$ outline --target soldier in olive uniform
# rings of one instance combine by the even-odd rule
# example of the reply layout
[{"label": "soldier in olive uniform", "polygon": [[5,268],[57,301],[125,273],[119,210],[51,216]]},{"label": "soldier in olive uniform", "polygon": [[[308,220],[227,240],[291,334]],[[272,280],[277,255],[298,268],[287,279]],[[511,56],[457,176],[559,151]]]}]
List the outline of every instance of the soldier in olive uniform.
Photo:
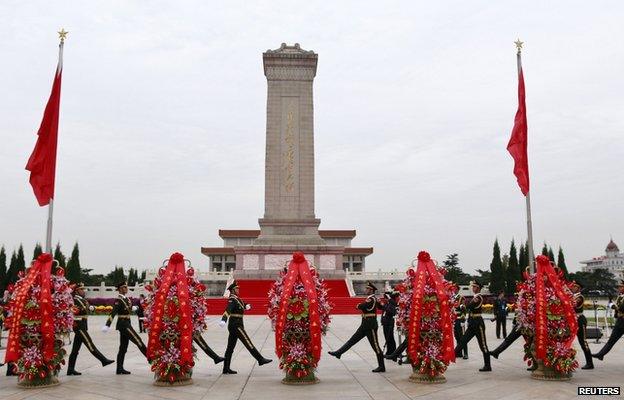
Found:
[{"label": "soldier in olive uniform", "polygon": [[131,324],[131,312],[136,310],[136,306],[133,306],[130,300],[126,296],[128,290],[126,281],[116,285],[119,294],[114,304],[113,309],[102,331],[108,332],[115,316],[117,316],[116,330],[118,330],[120,335],[120,343],[117,358],[117,367],[116,374],[121,375],[131,374],[130,372],[124,369],[123,365],[129,342],[132,341],[147,358],[147,350],[145,345],[140,337],[133,328]]},{"label": "soldier in olive uniform", "polygon": [[616,322],[615,325],[607,342],[601,350],[597,354],[591,355],[595,358],[597,358],[602,361],[604,356],[609,352],[614,345],[624,334],[624,280],[621,281],[618,287],[619,294],[614,305]]},{"label": "soldier in olive uniform", "polygon": [[586,336],[587,318],[583,315],[584,307],[584,298],[581,292],[583,285],[575,281],[570,283],[570,288],[574,295],[574,306],[577,317],[578,325],[577,335],[578,341],[584,354],[587,363],[581,369],[593,369],[594,367],[591,351],[586,339],[587,335]]},{"label": "soldier in olive uniform", "polygon": [[487,346],[485,331],[485,325],[481,314],[482,312],[483,298],[480,292],[482,287],[482,283],[475,281],[471,283],[471,285],[474,295],[471,301],[467,306],[468,310],[468,328],[455,348],[455,353],[456,357],[460,357],[462,353],[462,348],[475,336],[477,337],[479,346],[483,354],[484,362],[484,366],[478,371],[483,372],[491,371],[490,356]]},{"label": "soldier in olive uniform", "polygon": [[[456,317],[454,324],[454,336],[457,343],[459,343],[464,334],[464,324],[466,320],[467,312],[467,308],[465,304],[465,299],[462,295],[457,294],[454,310]],[[461,349],[460,354],[464,359],[468,359],[468,353],[467,342]]]},{"label": "soldier in olive uniform", "polygon": [[85,297],[84,284],[80,283],[74,289],[74,324],[73,329],[75,334],[71,352],[69,356],[67,375],[81,375],[81,373],[75,370],[75,366],[78,354],[83,343],[84,343],[93,356],[97,358],[104,366],[109,365],[115,361],[106,358],[95,346],[88,332],[88,323],[87,321],[89,312],[93,310],[93,306],[90,306]]},{"label": "soldier in olive uniform", "polygon": [[247,304],[238,297],[238,285],[234,281],[228,288],[230,295],[226,311],[225,311],[219,324],[223,328],[227,321],[229,333],[223,369],[223,374],[234,374],[238,373],[230,368],[231,360],[234,349],[238,340],[240,340],[250,353],[257,361],[260,366],[271,362],[271,359],[264,358],[254,346],[244,328],[243,321],[243,317],[245,310],[251,309],[251,305]]},{"label": "soldier in olive uniform", "polygon": [[351,338],[339,349],[335,351],[328,351],[329,354],[338,358],[366,336],[371,346],[376,354],[378,363],[378,367],[371,372],[385,372],[384,357],[383,353],[379,345],[377,333],[378,324],[376,316],[377,303],[378,303],[375,293],[377,289],[371,282],[367,282],[366,289],[367,299],[356,307],[362,312],[362,320],[361,324]]}]

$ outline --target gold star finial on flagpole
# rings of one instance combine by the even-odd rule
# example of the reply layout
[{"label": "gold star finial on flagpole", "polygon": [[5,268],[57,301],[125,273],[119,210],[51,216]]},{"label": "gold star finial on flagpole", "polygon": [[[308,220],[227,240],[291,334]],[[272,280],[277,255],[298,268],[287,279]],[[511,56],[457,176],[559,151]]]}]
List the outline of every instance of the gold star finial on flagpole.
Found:
[{"label": "gold star finial on flagpole", "polygon": [[69,32],[64,30],[62,27],[60,31],[58,31],[60,42],[63,43],[66,38],[66,37]]},{"label": "gold star finial on flagpole", "polygon": [[520,41],[519,37],[515,42],[514,42],[518,51],[518,53],[520,53],[522,49],[522,47],[524,43],[525,42]]}]

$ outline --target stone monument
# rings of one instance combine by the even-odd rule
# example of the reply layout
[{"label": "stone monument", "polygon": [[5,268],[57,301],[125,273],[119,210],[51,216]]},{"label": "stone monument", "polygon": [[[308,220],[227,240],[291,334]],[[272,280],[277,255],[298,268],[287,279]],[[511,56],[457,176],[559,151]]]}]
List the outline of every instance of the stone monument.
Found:
[{"label": "stone monument", "polygon": [[295,251],[302,251],[311,262],[327,274],[339,275],[344,273],[345,253],[355,257],[360,253],[363,269],[363,258],[372,253],[372,248],[357,249],[349,247],[356,231],[319,231],[320,220],[315,216],[314,132],[313,83],[317,69],[318,55],[312,51],[302,50],[298,43],[291,47],[283,43],[278,50],[267,50],[263,55],[264,72],[268,83],[267,104],[265,177],[265,209],[263,218],[259,219],[260,231],[245,230],[241,231],[220,231],[220,236],[225,239],[224,248],[202,248],[202,252],[210,257],[235,255],[235,275],[265,275],[261,271],[281,269]]}]

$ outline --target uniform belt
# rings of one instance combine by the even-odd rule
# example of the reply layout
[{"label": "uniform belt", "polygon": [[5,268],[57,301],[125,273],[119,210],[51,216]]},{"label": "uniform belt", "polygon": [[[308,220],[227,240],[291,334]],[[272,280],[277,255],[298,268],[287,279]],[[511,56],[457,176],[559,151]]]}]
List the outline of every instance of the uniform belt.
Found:
[{"label": "uniform belt", "polygon": [[86,320],[89,318],[86,316],[74,316],[74,320]]},{"label": "uniform belt", "polygon": [[129,319],[132,317],[129,315],[118,315],[117,317],[120,319]]},{"label": "uniform belt", "polygon": [[469,316],[469,317],[473,318],[471,317],[480,317],[483,315],[480,313],[470,313]]},{"label": "uniform belt", "polygon": [[229,318],[243,318],[243,314],[229,314]]},{"label": "uniform belt", "polygon": [[375,317],[376,319],[377,314],[375,313],[365,313],[367,314],[362,314],[362,318],[368,318]]}]

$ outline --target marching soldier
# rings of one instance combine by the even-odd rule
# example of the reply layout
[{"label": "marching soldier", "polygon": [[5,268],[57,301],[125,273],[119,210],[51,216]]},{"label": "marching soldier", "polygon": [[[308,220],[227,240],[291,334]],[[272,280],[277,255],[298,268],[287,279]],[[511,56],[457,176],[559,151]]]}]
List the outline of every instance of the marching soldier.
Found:
[{"label": "marching soldier", "polygon": [[[462,295],[457,294],[454,310],[456,317],[454,324],[454,336],[457,343],[459,343],[464,334],[464,324],[466,321],[467,312],[467,308],[465,304],[465,299]],[[467,343],[461,349],[460,354],[464,359],[468,359],[468,354]]]},{"label": "marching soldier", "polygon": [[243,317],[245,310],[251,309],[251,305],[245,304],[243,300],[238,297],[238,285],[234,281],[228,288],[230,295],[226,311],[225,311],[219,324],[223,328],[227,322],[229,333],[223,369],[223,374],[234,374],[238,373],[230,368],[231,360],[234,349],[238,340],[240,340],[250,353],[256,360],[260,366],[272,362],[271,359],[264,358],[252,343],[244,328],[243,321]]},{"label": "marching soldier", "polygon": [[219,363],[224,361],[226,359],[216,354],[205,341],[201,334],[197,333],[195,333],[193,337],[194,342],[213,360],[215,364],[219,364]]},{"label": "marching soldier", "polygon": [[396,342],[394,336],[394,317],[395,319],[397,305],[396,300],[398,293],[390,291],[384,294],[384,299],[377,304],[378,309],[382,310],[381,321],[386,347],[386,355],[392,354],[396,349]]},{"label": "marching soldier", "polygon": [[595,358],[597,358],[602,361],[604,356],[609,352],[614,345],[624,334],[624,280],[621,281],[618,287],[619,294],[614,305],[616,322],[615,325],[607,342],[601,350],[597,354],[591,355]]},{"label": "marching soldier", "polygon": [[376,316],[377,300],[374,293],[378,290],[371,282],[367,282],[366,289],[367,299],[356,307],[362,311],[362,320],[361,324],[351,338],[339,349],[335,351],[329,351],[328,353],[333,356],[339,358],[354,345],[366,336],[371,346],[376,354],[378,363],[378,367],[371,372],[385,372],[384,357],[383,353],[378,343],[377,329],[378,325]]},{"label": "marching soldier", "polygon": [[[529,342],[533,341],[532,336],[523,334],[522,329],[517,321],[517,318],[514,318],[512,322],[512,329],[509,334],[498,347],[494,350],[489,352],[490,355],[497,359],[501,353],[505,351],[512,343],[522,336],[524,336],[526,341]],[[536,360],[531,357],[532,361],[531,366],[526,370],[531,371],[537,369],[537,364]]]},{"label": "marching soldier", "polygon": [[471,301],[467,306],[468,310],[468,328],[455,348],[455,353],[456,357],[460,357],[462,353],[461,350],[475,335],[477,337],[479,346],[483,354],[484,362],[484,366],[478,371],[483,372],[491,371],[490,356],[487,346],[485,331],[485,327],[482,315],[483,298],[480,292],[482,287],[481,283],[477,281],[473,281],[471,285],[474,295]]},{"label": "marching soldier", "polygon": [[574,281],[569,285],[574,295],[574,306],[577,317],[578,324],[577,337],[587,363],[581,369],[593,369],[594,367],[591,351],[586,339],[586,334],[587,320],[583,313],[584,307],[584,298],[581,292],[583,288],[582,284]]},{"label": "marching soldier", "polygon": [[115,362],[106,358],[95,346],[88,332],[88,325],[87,321],[89,312],[93,310],[93,306],[90,306],[88,302],[85,298],[84,284],[80,283],[74,289],[74,324],[73,329],[75,334],[71,352],[69,357],[67,375],[81,375],[81,373],[75,370],[76,360],[83,342],[91,354],[95,357],[105,366]]},{"label": "marching soldier", "polygon": [[118,330],[120,335],[120,343],[117,358],[117,367],[116,374],[121,375],[131,374],[130,372],[124,369],[123,365],[129,342],[132,341],[139,349],[143,355],[147,357],[147,349],[140,337],[133,328],[130,320],[132,311],[136,311],[136,306],[132,306],[131,302],[126,296],[128,290],[126,281],[116,285],[119,294],[116,300],[111,313],[105,325],[102,329],[103,332],[108,332],[115,316],[117,316],[116,330]]}]

